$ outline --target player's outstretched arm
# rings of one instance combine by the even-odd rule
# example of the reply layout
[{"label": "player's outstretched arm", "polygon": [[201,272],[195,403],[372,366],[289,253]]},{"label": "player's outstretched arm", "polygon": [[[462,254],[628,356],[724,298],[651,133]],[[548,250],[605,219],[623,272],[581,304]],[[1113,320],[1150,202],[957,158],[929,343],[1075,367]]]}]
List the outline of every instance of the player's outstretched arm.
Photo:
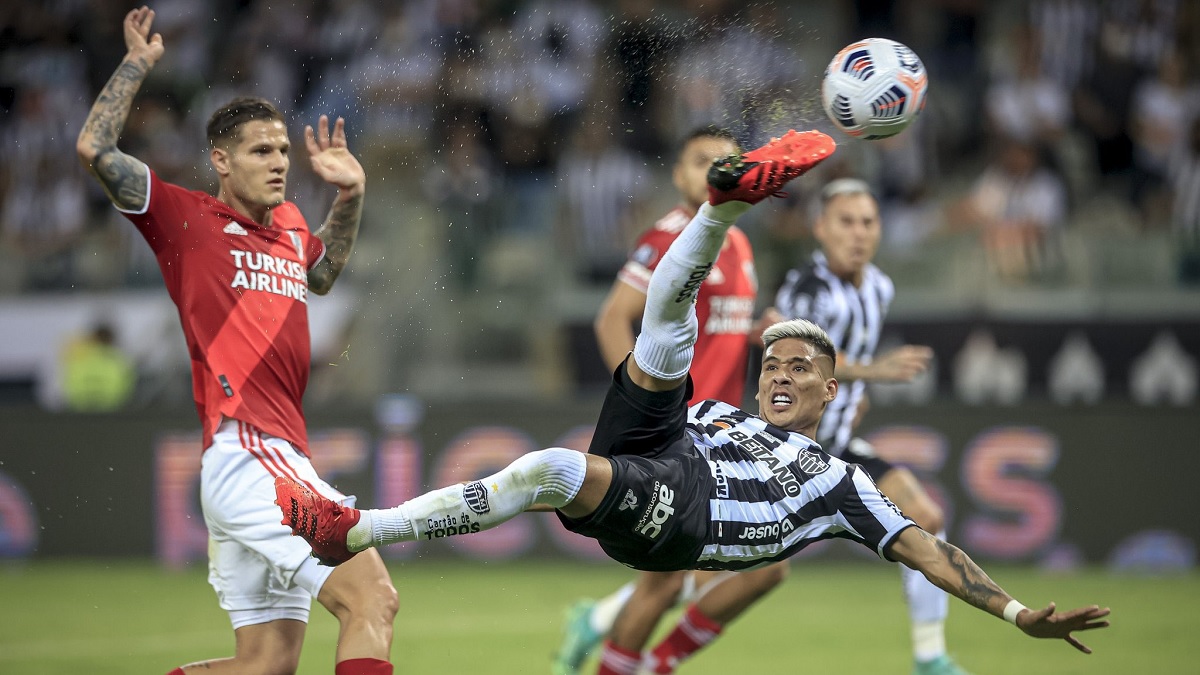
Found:
[{"label": "player's outstretched arm", "polygon": [[150,33],[154,12],[144,6],[127,13],[123,25],[127,54],[98,96],[91,109],[77,140],[77,152],[86,169],[98,179],[112,202],[120,209],[137,212],[147,205],[148,175],[145,164],[117,149],[116,144],[130,111],[133,99],[147,75],[163,54],[164,47],[161,35]]},{"label": "player's outstretched arm", "polygon": [[325,221],[316,234],[326,245],[326,255],[308,274],[309,290],[322,296],[330,291],[335,281],[347,264],[356,240],[361,219],[365,189],[365,170],[348,149],[343,118],[337,118],[331,134],[328,116],[321,115],[316,132],[310,125],[305,128],[305,140],[313,171],[322,179],[338,188],[338,194]]},{"label": "player's outstretched arm", "polygon": [[1039,610],[1031,610],[1018,603],[1002,589],[960,549],[933,536],[916,527],[909,527],[900,534],[888,550],[890,557],[925,575],[932,583],[969,604],[1013,623],[1028,635],[1038,638],[1060,638],[1085,654],[1092,650],[1074,638],[1073,632],[1107,627],[1109,623],[1103,619],[1111,610],[1094,605],[1065,612],[1056,612],[1054,602]]},{"label": "player's outstretched arm", "polygon": [[642,330],[634,346],[632,358],[627,360],[629,376],[635,384],[650,391],[666,391],[682,385],[690,367],[698,329],[694,304],[697,294],[718,256],[729,227],[752,205],[778,193],[786,183],[810,170],[833,153],[837,145],[828,136],[816,131],[802,133],[790,132],[753,151],[717,160],[708,173],[709,199],[671,245],[655,269],[648,287]]}]

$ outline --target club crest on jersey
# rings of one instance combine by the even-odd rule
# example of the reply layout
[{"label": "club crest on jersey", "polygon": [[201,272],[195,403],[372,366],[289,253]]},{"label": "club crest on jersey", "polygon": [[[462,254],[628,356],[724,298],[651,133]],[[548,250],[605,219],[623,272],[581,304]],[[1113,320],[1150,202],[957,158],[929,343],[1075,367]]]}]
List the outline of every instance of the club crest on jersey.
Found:
[{"label": "club crest on jersey", "polygon": [[298,258],[302,261],[305,260],[305,253],[301,239],[297,233],[288,230],[288,234],[292,242]]},{"label": "club crest on jersey", "polygon": [[223,232],[227,234],[243,236],[247,236],[248,232],[236,221],[232,221],[223,228]]},{"label": "club crest on jersey", "polygon": [[797,462],[802,471],[810,475],[820,474],[829,468],[829,464],[816,453],[808,450],[802,450],[797,457]]},{"label": "club crest on jersey", "polygon": [[476,481],[463,487],[463,498],[471,510],[478,514],[484,514],[489,512],[490,508],[488,498],[488,491],[481,481]]}]

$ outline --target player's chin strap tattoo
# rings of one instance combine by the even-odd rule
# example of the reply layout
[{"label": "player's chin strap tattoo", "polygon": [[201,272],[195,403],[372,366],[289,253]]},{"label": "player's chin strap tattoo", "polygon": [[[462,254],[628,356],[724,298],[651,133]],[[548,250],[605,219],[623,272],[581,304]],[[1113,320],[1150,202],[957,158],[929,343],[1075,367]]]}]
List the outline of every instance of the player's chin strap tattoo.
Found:
[{"label": "player's chin strap tattoo", "polygon": [[729,227],[751,206],[746,203],[731,200],[715,207],[705,203],[663,256],[650,280],[641,331],[637,338],[633,352],[636,363],[643,372],[661,380],[675,380],[683,377],[690,368],[698,327],[694,304],[697,292],[717,259]]},{"label": "player's chin strap tattoo", "polygon": [[308,273],[309,291],[322,295],[329,292],[338,276],[345,267],[353,250],[359,229],[363,206],[364,192],[361,187],[356,190],[342,190],[335,201],[324,224],[315,234],[324,242],[326,249],[325,257]]}]

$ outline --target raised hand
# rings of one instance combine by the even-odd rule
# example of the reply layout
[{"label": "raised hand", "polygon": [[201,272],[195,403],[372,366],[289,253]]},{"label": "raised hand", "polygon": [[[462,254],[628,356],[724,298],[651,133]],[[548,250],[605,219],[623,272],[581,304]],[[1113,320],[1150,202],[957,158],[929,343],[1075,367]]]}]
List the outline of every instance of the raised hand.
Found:
[{"label": "raised hand", "polygon": [[932,358],[933,352],[929,347],[914,345],[905,345],[889,351],[873,361],[870,367],[874,374],[872,380],[908,382],[927,369],[928,365]]},{"label": "raised hand", "polygon": [[129,55],[145,59],[148,66],[154,65],[164,52],[164,46],[161,34],[149,32],[156,12],[145,6],[129,11],[123,22],[124,38]]},{"label": "raised hand", "polygon": [[1110,609],[1094,605],[1060,613],[1055,613],[1055,604],[1051,603],[1041,610],[1024,610],[1016,618],[1017,626],[1028,635],[1039,638],[1060,638],[1083,653],[1091,654],[1092,650],[1077,640],[1071,633],[1077,631],[1097,629],[1109,626],[1109,622],[1102,619],[1110,614]]},{"label": "raised hand", "polygon": [[321,114],[316,132],[311,125],[305,127],[305,140],[313,170],[319,177],[343,190],[361,191],[365,183],[365,171],[357,160],[348,150],[343,118],[337,118],[331,135],[328,116]]}]

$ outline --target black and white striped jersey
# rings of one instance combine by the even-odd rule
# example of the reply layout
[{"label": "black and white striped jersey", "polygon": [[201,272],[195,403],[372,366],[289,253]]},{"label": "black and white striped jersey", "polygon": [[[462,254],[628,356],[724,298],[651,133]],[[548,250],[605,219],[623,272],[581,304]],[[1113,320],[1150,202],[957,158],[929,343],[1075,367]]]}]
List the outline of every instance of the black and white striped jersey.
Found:
[{"label": "black and white striped jersey", "polygon": [[885,547],[904,529],[913,525],[877,488],[864,470],[825,453],[817,443],[801,434],[774,427],[758,417],[727,404],[708,399],[690,408],[687,430],[698,453],[706,460],[715,482],[710,500],[709,532],[695,564],[696,569],[742,570],[785,559],[815,541],[838,537],[859,541],[883,557]]},{"label": "black and white striped jersey", "polygon": [[[837,277],[829,268],[825,257],[819,250],[807,266],[789,271],[776,297],[775,306],[788,319],[807,319],[822,327],[828,334],[837,349],[839,362],[845,360],[856,363],[870,363],[879,344],[884,319],[895,292],[891,279],[873,264],[866,265],[861,287]],[[841,382],[837,398],[827,406],[818,428],[817,437],[833,455],[840,455],[851,441],[853,419],[866,390],[864,381]]]}]

